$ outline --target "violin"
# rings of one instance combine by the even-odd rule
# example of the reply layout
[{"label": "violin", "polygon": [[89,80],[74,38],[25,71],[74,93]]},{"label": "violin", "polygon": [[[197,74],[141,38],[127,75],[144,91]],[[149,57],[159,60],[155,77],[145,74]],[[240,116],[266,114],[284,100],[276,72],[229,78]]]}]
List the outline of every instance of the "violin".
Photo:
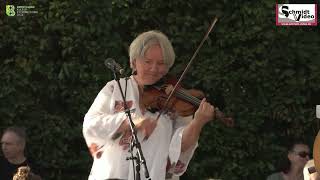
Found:
[{"label": "violin", "polygon": [[[192,63],[214,26],[218,19],[219,18],[215,17],[209,28],[190,60],[177,82],[169,81],[168,78],[166,82],[161,84],[157,83],[154,85],[148,86],[144,89],[142,101],[143,104],[150,112],[159,111],[157,119],[158,120],[162,112],[171,112],[176,113],[181,116],[188,116],[194,114],[197,108],[199,107],[201,100],[204,96],[203,92],[196,90],[187,90],[183,88],[180,84],[181,81],[190,67]],[[227,117],[217,108],[215,108],[215,115],[216,119],[220,120],[228,126],[232,127],[234,123],[232,117]]]},{"label": "violin", "polygon": [[[193,89],[184,89],[180,83],[178,87],[173,94],[168,103],[166,103],[168,96],[172,90],[173,86],[176,84],[176,80],[172,78],[165,77],[157,83],[149,86],[145,86],[142,97],[142,101],[144,106],[148,111],[153,112],[159,111],[165,109],[166,109],[166,112],[175,113],[183,117],[193,115],[199,106],[201,101],[201,99],[205,97],[203,92],[199,90]],[[229,127],[233,127],[234,123],[233,119],[230,117],[226,117],[224,113],[219,110],[219,108],[215,108],[215,118],[221,121]]]}]

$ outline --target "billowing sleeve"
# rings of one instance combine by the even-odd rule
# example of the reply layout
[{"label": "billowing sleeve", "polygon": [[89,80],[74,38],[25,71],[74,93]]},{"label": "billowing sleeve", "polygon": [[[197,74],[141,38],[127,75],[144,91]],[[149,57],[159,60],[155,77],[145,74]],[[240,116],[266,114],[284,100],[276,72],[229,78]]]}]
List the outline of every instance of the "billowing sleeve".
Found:
[{"label": "billowing sleeve", "polygon": [[185,126],[192,120],[192,117],[187,117],[183,118],[179,117],[175,122],[173,130],[173,136],[170,144],[169,151],[169,156],[167,168],[167,176],[173,175],[177,176],[181,176],[186,170],[189,163],[194,153],[194,152],[198,145],[198,143],[191,147],[186,151],[185,152],[181,152],[182,137]]},{"label": "billowing sleeve", "polygon": [[123,111],[119,112],[113,112],[115,106],[114,99],[115,93],[114,95],[115,84],[112,80],[111,82],[107,83],[105,87],[100,91],[84,118],[83,127],[83,134],[88,147],[92,155],[96,152],[101,148],[109,143],[112,143],[112,137],[126,117],[125,113]]}]

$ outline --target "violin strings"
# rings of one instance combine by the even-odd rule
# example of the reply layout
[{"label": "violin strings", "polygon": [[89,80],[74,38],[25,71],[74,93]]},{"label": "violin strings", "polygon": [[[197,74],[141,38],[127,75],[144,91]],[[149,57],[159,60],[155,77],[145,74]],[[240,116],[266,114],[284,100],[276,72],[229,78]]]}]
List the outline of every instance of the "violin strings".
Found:
[{"label": "violin strings", "polygon": [[191,95],[190,95],[183,90],[180,90],[179,93],[183,96],[191,101],[196,105],[200,105],[201,100],[198,99],[198,98]]},{"label": "violin strings", "polygon": [[177,90],[176,92],[177,96],[178,96],[194,104],[195,105],[199,106],[199,105],[201,101],[197,98],[186,93],[185,91],[181,90]]}]

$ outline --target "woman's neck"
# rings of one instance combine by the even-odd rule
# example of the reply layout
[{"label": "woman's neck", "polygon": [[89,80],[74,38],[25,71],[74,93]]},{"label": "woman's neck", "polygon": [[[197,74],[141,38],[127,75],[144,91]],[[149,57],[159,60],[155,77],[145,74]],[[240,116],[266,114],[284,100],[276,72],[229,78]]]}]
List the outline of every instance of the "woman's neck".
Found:
[{"label": "woman's neck", "polygon": [[138,75],[133,75],[133,77],[135,81],[139,87],[142,86],[143,86],[138,77],[136,76]]},{"label": "woman's neck", "polygon": [[283,172],[283,174],[285,178],[285,180],[303,180],[303,168],[299,168],[299,167],[292,166],[287,174],[284,174]]},{"label": "woman's neck", "polygon": [[144,114],[146,109],[146,108],[143,102],[143,95],[144,89],[144,85],[139,84],[139,82],[135,76],[133,76],[136,83],[137,83],[139,94],[139,105],[141,113]]}]

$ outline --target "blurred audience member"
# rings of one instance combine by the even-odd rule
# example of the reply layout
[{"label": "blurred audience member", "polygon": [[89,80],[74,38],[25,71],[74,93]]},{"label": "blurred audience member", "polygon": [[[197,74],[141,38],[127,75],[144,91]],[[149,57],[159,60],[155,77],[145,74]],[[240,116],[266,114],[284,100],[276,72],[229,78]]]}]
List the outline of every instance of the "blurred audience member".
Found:
[{"label": "blurred audience member", "polygon": [[310,155],[310,150],[307,144],[301,141],[296,141],[289,145],[288,147],[288,151],[284,161],[281,166],[278,172],[274,173],[267,177],[267,180],[302,180],[304,179],[303,174],[303,169],[305,165],[309,159]]},{"label": "blurred audience member", "polygon": [[25,155],[26,137],[26,133],[24,128],[20,127],[10,127],[5,130],[4,131],[1,140],[1,145],[3,156],[0,156],[0,180],[12,180],[14,175],[16,174],[19,167],[23,166],[27,166],[31,168],[30,176],[29,180],[41,180],[40,176],[33,173],[32,174],[33,167],[32,163],[29,161]]}]

